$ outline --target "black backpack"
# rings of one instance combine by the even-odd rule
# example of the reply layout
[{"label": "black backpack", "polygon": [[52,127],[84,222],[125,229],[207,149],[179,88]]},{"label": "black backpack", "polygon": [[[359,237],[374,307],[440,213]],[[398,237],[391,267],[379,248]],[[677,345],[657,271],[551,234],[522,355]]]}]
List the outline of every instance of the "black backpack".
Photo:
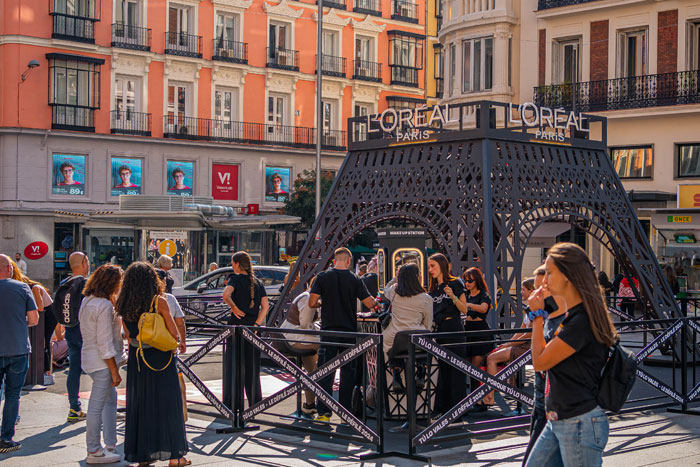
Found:
[{"label": "black backpack", "polygon": [[78,317],[78,313],[83,297],[82,292],[86,281],[85,277],[79,276],[69,278],[59,286],[54,295],[52,309],[58,323],[67,327],[74,327],[79,324]]},{"label": "black backpack", "polygon": [[636,372],[638,365],[636,355],[631,351],[620,345],[619,340],[610,349],[607,361],[602,371],[598,394],[596,398],[598,405],[604,409],[617,413],[621,410],[627,399],[633,387],[636,380]]}]

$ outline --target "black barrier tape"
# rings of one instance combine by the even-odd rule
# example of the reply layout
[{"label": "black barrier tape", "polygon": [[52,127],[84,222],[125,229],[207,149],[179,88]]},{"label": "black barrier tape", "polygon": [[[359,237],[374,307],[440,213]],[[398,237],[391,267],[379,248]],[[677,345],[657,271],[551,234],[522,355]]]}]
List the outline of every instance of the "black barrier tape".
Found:
[{"label": "black barrier tape", "polygon": [[608,312],[611,312],[628,321],[633,322],[635,321],[635,318],[632,316],[613,306],[608,305]]},{"label": "black barrier tape", "polygon": [[[451,410],[415,436],[411,442],[415,445],[424,445],[450,424],[459,419],[463,413],[480,400],[492,389],[490,385],[483,384],[459,403]],[[531,352],[529,351],[519,357],[495,375],[495,378],[500,381],[505,381],[524,366],[531,361]],[[534,405],[534,397],[533,399],[529,405]]]},{"label": "black barrier tape", "polygon": [[[211,329],[205,326],[199,325],[195,325],[191,325],[186,329],[186,333],[188,337],[198,333],[201,331]],[[227,316],[231,312],[227,310],[213,318],[208,318],[212,320],[209,324],[217,325],[218,326],[222,326],[222,322],[221,319]]]},{"label": "black barrier tape", "polygon": [[637,355],[637,362],[642,363],[644,359],[645,359],[661,345],[680,329],[681,329],[684,323],[682,319],[678,319],[672,326],[668,328],[660,335],[650,343],[641,351]]},{"label": "black barrier tape", "polygon": [[187,365],[178,358],[177,363],[178,371],[188,378],[195,386],[209,401],[215,409],[225,417],[233,421],[235,417],[234,413],[219,400],[206,386]]},{"label": "black barrier tape", "polygon": [[687,321],[689,326],[693,328],[696,332],[700,333],[700,325],[694,321],[690,320]]},{"label": "black barrier tape", "polygon": [[[364,439],[373,444],[378,444],[380,437],[336,401],[303,371],[283,355],[246,328],[242,327],[240,329],[243,337],[258,348],[284,369],[297,379],[295,386],[299,385],[310,391],[325,405],[338,415],[354,430],[361,435]],[[380,343],[379,336],[369,336],[357,345],[346,350],[323,367],[326,367],[338,362],[340,366],[361,355],[370,348],[375,347]],[[284,399],[285,389],[252,406],[242,412],[243,421],[248,421],[252,419],[258,414],[270,408]],[[294,392],[285,396],[290,397]]]},{"label": "black barrier tape", "polygon": [[697,398],[700,393],[700,383],[698,383],[689,393],[687,399],[688,403],[693,401]]},{"label": "black barrier tape", "polygon": [[211,339],[205,344],[201,346],[199,350],[188,357],[182,362],[186,365],[190,366],[194,364],[202,358],[225,339],[231,336],[232,330],[231,328],[227,328],[219,334]]},{"label": "black barrier tape", "polygon": [[637,369],[636,373],[639,378],[649,384],[653,387],[667,395],[681,404],[685,401],[685,397],[666,384],[662,382],[656,378],[642,370]]}]

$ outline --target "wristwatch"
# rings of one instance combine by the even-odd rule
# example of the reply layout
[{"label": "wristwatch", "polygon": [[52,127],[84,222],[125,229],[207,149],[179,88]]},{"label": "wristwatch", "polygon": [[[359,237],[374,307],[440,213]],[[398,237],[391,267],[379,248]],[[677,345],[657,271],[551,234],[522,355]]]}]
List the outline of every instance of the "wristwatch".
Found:
[{"label": "wristwatch", "polygon": [[528,317],[530,321],[530,322],[534,322],[535,318],[540,317],[544,318],[542,319],[547,319],[549,313],[543,309],[539,309],[535,311],[529,311],[528,313]]}]

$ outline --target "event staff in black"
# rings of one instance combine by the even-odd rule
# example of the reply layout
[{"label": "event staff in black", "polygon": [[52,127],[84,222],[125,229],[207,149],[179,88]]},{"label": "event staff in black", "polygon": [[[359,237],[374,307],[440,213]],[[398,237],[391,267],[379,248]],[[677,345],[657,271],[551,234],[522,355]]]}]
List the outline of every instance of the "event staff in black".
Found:
[{"label": "event staff in black", "polygon": [[[478,268],[473,267],[466,270],[462,277],[464,281],[466,292],[466,314],[465,331],[481,331],[490,329],[486,320],[487,315],[491,307],[491,300],[488,289],[481,272]],[[468,336],[466,341],[471,343],[466,348],[466,355],[474,367],[481,367],[485,360],[485,356],[493,350],[494,346],[492,342],[494,337],[488,334],[473,334]],[[474,407],[474,411],[482,412],[488,408],[486,404],[480,403]],[[471,391],[477,389],[480,384],[478,380],[471,378]]]},{"label": "event staff in black", "polygon": [[[269,306],[268,300],[264,286],[254,275],[250,256],[245,252],[239,251],[232,256],[232,265],[234,272],[230,277],[223,292],[223,301],[231,308],[231,314],[228,321],[228,325],[260,326],[265,325]],[[246,341],[243,346],[243,367],[245,390],[248,401],[249,407],[262,400],[260,377],[260,352]],[[227,347],[225,368],[231,370],[233,353]],[[225,376],[224,387],[230,379]]]},{"label": "event staff in black", "polygon": [[[358,298],[365,306],[372,308],[376,306],[376,301],[370,295],[362,281],[350,269],[352,261],[352,253],[345,247],[334,250],[334,267],[318,275],[310,291],[309,306],[313,308],[321,306],[321,330],[328,331],[357,332],[357,302]],[[355,384],[358,358],[341,367],[340,378],[339,399],[340,405],[351,411],[352,395]],[[318,354],[318,367],[331,360],[347,348],[329,344],[330,342],[352,344],[356,343],[354,338],[343,338],[322,336],[320,348]],[[318,411],[317,421],[330,421],[331,410],[317,399]],[[328,394],[332,394],[333,375],[329,375],[318,383]]]},{"label": "event staff in black", "polygon": [[[467,312],[466,296],[464,287],[460,280],[450,274],[450,265],[445,255],[436,252],[428,259],[428,273],[430,277],[429,293],[433,300],[433,319],[436,332],[461,332],[465,330],[460,315]],[[433,411],[435,416],[440,416],[459,403],[466,395],[466,376],[446,362],[440,361],[438,365],[439,371]],[[464,338],[443,338],[437,340],[439,344],[451,344],[464,342]],[[449,347],[451,351],[461,357],[465,357],[465,345]]]}]

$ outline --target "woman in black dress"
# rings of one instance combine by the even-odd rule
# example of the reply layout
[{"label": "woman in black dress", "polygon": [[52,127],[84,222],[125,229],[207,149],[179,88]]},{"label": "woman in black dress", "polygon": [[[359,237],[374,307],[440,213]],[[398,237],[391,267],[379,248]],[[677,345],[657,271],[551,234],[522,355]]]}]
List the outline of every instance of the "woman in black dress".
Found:
[{"label": "woman in black dress", "polygon": [[166,298],[162,295],[164,286],[152,265],[144,262],[135,262],[128,267],[124,275],[121,291],[116,304],[116,311],[122,317],[124,330],[129,343],[129,355],[127,369],[127,405],[124,449],[126,462],[138,462],[140,466],[146,466],[154,462],[168,460],[171,467],[192,464],[184,456],[188,451],[184,422],[183,408],[175,359],[172,352],[165,352],[149,347],[143,349],[143,357],[137,355],[138,345],[138,322],[141,315],[149,311],[152,301],[156,297],[157,311],[163,318],[171,335],[177,338],[178,334],[174,321],[170,313]]},{"label": "woman in black dress", "polygon": [[[476,266],[468,269],[463,273],[462,277],[465,283],[467,295],[466,297],[467,315],[465,326],[465,331],[481,331],[490,329],[486,321],[487,314],[491,307],[491,300],[481,271]],[[484,361],[486,355],[492,351],[494,347],[491,341],[495,338],[488,334],[475,334],[467,336],[467,342],[473,342],[473,344],[468,345],[466,349],[466,354],[473,366],[480,367]],[[483,411],[487,409],[487,405],[482,404],[478,404],[473,411]],[[480,383],[472,378],[471,385],[474,391]]]},{"label": "woman in black dress", "polygon": [[[464,331],[460,314],[466,313],[467,302],[464,288],[460,280],[450,274],[450,265],[445,255],[436,252],[428,259],[428,273],[430,277],[429,293],[433,300],[433,319],[436,332],[459,332]],[[438,363],[439,371],[433,413],[437,416],[442,415],[460,402],[466,395],[466,379],[465,375],[447,363],[442,361]],[[444,338],[436,340],[441,344],[451,344],[464,342],[463,338]],[[462,357],[466,355],[464,345],[449,347],[449,350]]]}]

